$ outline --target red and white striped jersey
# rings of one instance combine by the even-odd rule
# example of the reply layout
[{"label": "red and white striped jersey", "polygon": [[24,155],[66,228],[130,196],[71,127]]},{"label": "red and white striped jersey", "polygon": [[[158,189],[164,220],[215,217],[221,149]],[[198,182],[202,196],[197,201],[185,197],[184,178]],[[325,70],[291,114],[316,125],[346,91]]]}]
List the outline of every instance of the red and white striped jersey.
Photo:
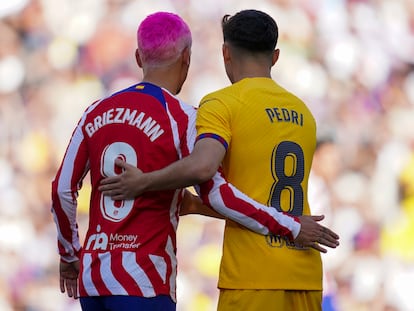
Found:
[{"label": "red and white striped jersey", "polygon": [[[73,133],[60,167],[52,184],[52,211],[58,232],[58,249],[62,260],[70,262],[80,259],[79,296],[124,295],[151,297],[164,294],[176,299],[176,231],[179,219],[179,209],[183,195],[183,189],[149,192],[133,200],[115,201],[102,195],[98,188],[100,182],[103,178],[121,173],[114,164],[115,158],[120,158],[146,172],[160,169],[190,154],[196,139],[195,119],[197,109],[182,102],[166,90],[149,83],[141,83],[123,90],[93,104],[87,108]],[[293,238],[299,233],[300,225],[297,218],[288,216],[255,202],[226,182],[219,171],[212,179],[196,188],[204,202],[225,216],[261,234],[275,233]],[[89,213],[89,223],[83,247],[80,246],[76,216],[78,191],[84,178],[89,171],[92,189]]]}]

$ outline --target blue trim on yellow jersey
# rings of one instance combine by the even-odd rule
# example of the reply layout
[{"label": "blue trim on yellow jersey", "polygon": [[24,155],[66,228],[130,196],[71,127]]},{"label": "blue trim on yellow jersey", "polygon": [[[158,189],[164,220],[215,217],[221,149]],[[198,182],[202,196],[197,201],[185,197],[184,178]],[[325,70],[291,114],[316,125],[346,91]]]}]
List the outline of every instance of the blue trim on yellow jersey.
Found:
[{"label": "blue trim on yellow jersey", "polygon": [[220,136],[216,134],[210,133],[204,133],[200,135],[196,138],[196,141],[198,141],[204,138],[211,138],[215,139],[221,143],[225,148],[226,150],[228,149],[228,145],[226,141]]},{"label": "blue trim on yellow jersey", "polygon": [[141,82],[141,83],[133,85],[127,88],[113,94],[112,96],[123,93],[128,92],[138,92],[146,94],[151,96],[158,100],[166,110],[166,102],[165,97],[164,97],[162,88],[153,84],[146,82]]}]

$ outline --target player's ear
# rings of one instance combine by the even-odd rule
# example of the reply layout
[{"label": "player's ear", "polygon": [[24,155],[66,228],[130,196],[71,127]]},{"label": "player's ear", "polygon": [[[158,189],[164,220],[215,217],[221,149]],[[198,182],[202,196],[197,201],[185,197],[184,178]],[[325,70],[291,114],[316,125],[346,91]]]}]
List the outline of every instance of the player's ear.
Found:
[{"label": "player's ear", "polygon": [[136,61],[139,67],[142,68],[142,61],[140,56],[139,51],[140,50],[136,49],[135,54]]},{"label": "player's ear", "polygon": [[182,60],[184,65],[188,66],[190,65],[191,57],[191,48],[189,47],[185,47],[182,53]]},{"label": "player's ear", "polygon": [[225,41],[222,46],[222,53],[224,62],[226,62],[230,61],[230,53],[229,46]]},{"label": "player's ear", "polygon": [[280,50],[279,49],[275,49],[273,52],[272,57],[272,66],[276,63],[278,59],[280,54]]}]

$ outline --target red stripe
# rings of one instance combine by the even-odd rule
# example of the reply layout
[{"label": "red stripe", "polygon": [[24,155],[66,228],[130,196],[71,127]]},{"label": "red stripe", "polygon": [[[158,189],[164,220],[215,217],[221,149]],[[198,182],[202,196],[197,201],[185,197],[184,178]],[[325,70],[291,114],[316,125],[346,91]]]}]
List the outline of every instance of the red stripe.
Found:
[{"label": "red stripe", "polygon": [[[288,237],[291,240],[293,240],[292,232],[263,210],[258,209],[253,205],[247,202],[242,198],[237,197],[230,186],[225,180],[220,167],[218,173],[220,177],[216,176],[222,184],[219,187],[220,195],[226,207],[255,220],[255,221],[268,228],[271,233]],[[209,199],[209,194],[212,190],[214,186],[214,180],[212,179],[200,185],[200,196],[204,203],[214,209]],[[293,216],[294,220],[298,222],[297,218]],[[292,217],[285,213],[286,216]]]},{"label": "red stripe", "polygon": [[[128,293],[128,295],[139,296],[143,296],[142,292],[138,286],[137,287],[136,282],[131,276],[124,268],[122,264],[122,256],[117,256],[113,261],[111,257],[111,269],[113,274]],[[130,289],[133,288],[133,290]]]},{"label": "red stripe", "polygon": [[226,206],[230,206],[235,207],[234,209],[247,216],[255,220],[261,224],[269,228],[271,233],[279,235],[286,236],[290,239],[294,239],[293,238],[291,231],[287,228],[278,223],[275,219],[265,212],[265,211],[257,209],[249,203],[235,196],[233,190],[227,185],[229,184],[225,184],[220,186],[220,192],[224,201]]},{"label": "red stripe", "polygon": [[96,251],[95,253],[91,253],[92,257],[91,268],[91,276],[92,282],[97,290],[100,296],[106,295],[110,295],[112,294],[105,285],[102,278],[100,271],[101,267],[101,262],[98,257],[98,253]]},{"label": "red stripe", "polygon": [[74,256],[79,256],[80,249],[75,249],[74,244],[72,232],[70,225],[70,222],[67,216],[62,207],[59,196],[57,191],[58,187],[58,183],[60,176],[61,171],[59,170],[55,180],[52,183],[52,208],[58,220],[61,237],[70,243],[73,249],[74,254],[69,253],[62,244],[58,240],[58,246],[59,254],[64,257],[71,256],[76,255]]}]

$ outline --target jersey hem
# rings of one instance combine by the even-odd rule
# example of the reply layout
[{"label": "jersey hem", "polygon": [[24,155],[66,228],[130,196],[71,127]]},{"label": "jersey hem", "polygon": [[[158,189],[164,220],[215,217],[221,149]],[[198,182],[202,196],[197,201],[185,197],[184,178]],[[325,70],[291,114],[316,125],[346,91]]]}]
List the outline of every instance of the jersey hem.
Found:
[{"label": "jersey hem", "polygon": [[80,293],[80,297],[90,297],[109,296],[129,296],[136,297],[151,298],[159,296],[169,296],[176,304],[177,300],[176,297],[172,295],[170,294],[172,293],[158,293],[154,295],[144,296],[145,295],[135,294],[129,294],[124,292],[120,293],[116,293],[116,291],[115,291],[108,295],[102,295],[98,294],[94,295],[89,295],[86,293]]},{"label": "jersey hem", "polygon": [[323,290],[323,286],[320,284],[306,284],[306,286],[301,286],[282,282],[280,282],[284,284],[280,286],[275,286],[275,284],[263,284],[259,285],[255,284],[246,284],[244,285],[239,283],[227,284],[218,284],[217,288],[222,289],[237,289],[244,290],[242,289],[255,290]]}]

